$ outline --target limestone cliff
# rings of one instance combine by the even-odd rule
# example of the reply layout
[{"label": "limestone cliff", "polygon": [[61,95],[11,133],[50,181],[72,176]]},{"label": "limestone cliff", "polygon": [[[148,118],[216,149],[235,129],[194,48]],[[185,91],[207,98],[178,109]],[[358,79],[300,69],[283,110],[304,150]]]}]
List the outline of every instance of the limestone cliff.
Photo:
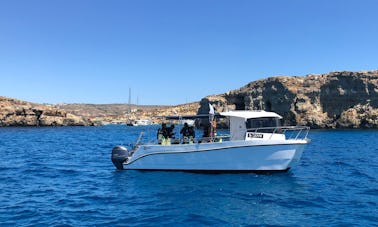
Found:
[{"label": "limestone cliff", "polygon": [[209,109],[208,103],[212,103],[218,111],[252,109],[256,110],[260,109],[277,112],[284,117],[284,123],[292,125],[305,125],[315,128],[378,128],[378,69],[377,71],[359,72],[332,72],[327,74],[317,75],[309,75],[302,77],[277,76],[249,83],[245,86],[235,90],[223,94],[205,97],[200,103],[199,113],[207,113]]},{"label": "limestone cliff", "polygon": [[81,117],[74,115],[48,105],[44,105],[38,104],[22,101],[15,99],[3,97],[0,96],[0,126],[70,126],[68,125],[76,126],[80,126],[93,125],[90,121]]},{"label": "limestone cliff", "polygon": [[[305,125],[315,128],[378,128],[378,70],[366,72],[335,72],[319,75],[309,75],[301,77],[278,76],[252,82],[243,87],[223,94],[208,96],[202,99],[200,103],[193,103],[175,106],[151,106],[142,108],[138,107],[129,112],[130,107],[126,105],[102,105],[90,106],[89,104],[81,105],[76,104],[55,106],[36,104],[0,96],[0,126],[41,126],[64,125],[92,125],[94,121],[105,122],[127,122],[134,119],[144,119],[154,116],[177,115],[191,115],[195,113],[208,113],[209,109],[208,103],[212,103],[218,112],[227,110],[262,109],[276,112],[284,117],[284,125]],[[92,121],[87,119],[92,117]]]}]

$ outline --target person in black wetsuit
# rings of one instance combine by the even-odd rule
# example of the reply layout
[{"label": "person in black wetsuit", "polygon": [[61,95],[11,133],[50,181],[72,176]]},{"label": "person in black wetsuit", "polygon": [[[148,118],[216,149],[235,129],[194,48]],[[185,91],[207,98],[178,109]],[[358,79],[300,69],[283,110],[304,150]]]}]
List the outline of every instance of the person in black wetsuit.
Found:
[{"label": "person in black wetsuit", "polygon": [[204,142],[210,142],[210,135],[211,125],[212,124],[208,123],[204,125],[203,128],[203,132],[202,139],[199,141]]},{"label": "person in black wetsuit", "polygon": [[180,134],[182,134],[183,138],[183,143],[189,143],[189,128],[187,123],[184,123],[184,125],[182,129],[180,130]]},{"label": "person in black wetsuit", "polygon": [[193,126],[190,126],[189,129],[189,143],[193,143],[194,141],[195,135],[195,131]]},{"label": "person in black wetsuit", "polygon": [[157,135],[158,143],[161,144],[165,144],[167,139],[169,138],[169,135],[168,128],[167,128],[165,123],[162,123],[162,127],[158,129]]},{"label": "person in black wetsuit", "polygon": [[195,134],[193,126],[191,126],[189,127],[187,123],[184,123],[184,127],[182,128],[180,132],[183,136],[183,143],[193,143],[194,141]]},{"label": "person in black wetsuit", "polygon": [[174,139],[175,138],[174,127],[175,127],[174,124],[170,124],[172,125],[168,128],[167,129],[169,139],[170,138]]}]

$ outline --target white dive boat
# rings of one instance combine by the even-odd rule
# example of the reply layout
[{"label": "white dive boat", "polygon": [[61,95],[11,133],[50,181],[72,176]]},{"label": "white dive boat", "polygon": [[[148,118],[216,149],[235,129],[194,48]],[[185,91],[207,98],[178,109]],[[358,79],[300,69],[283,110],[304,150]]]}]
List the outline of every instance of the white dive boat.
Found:
[{"label": "white dive boat", "polygon": [[136,120],[128,124],[128,126],[144,126],[151,125],[152,123],[152,121],[148,119],[139,119],[137,120]]},{"label": "white dive boat", "polygon": [[183,120],[179,120],[179,124],[184,125],[185,123],[191,126],[193,126],[195,124],[195,120],[193,119],[181,119]]},{"label": "white dive boat", "polygon": [[304,148],[311,141],[307,137],[310,128],[305,126],[280,126],[280,122],[281,116],[273,112],[257,111],[231,111],[227,112],[216,113],[216,117],[228,117],[230,126],[230,135],[226,137],[224,136],[213,136],[205,138],[196,138],[190,143],[185,144],[179,143],[177,144],[169,143],[165,145],[155,144],[139,144],[141,135],[131,151],[122,146],[113,147],[111,160],[117,169],[134,170],[196,171],[213,172],[255,172],[278,171],[287,171],[300,159]]},{"label": "white dive boat", "polygon": [[136,120],[134,125],[137,126],[142,126],[151,125],[152,123],[152,121],[148,119],[138,119],[140,120]]}]

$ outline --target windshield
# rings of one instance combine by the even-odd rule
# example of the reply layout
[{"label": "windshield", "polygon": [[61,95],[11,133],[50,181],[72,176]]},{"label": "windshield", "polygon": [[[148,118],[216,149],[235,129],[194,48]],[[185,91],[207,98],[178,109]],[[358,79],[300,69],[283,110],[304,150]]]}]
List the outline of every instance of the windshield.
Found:
[{"label": "windshield", "polygon": [[246,124],[246,128],[249,129],[261,128],[272,127],[276,127],[280,126],[280,120],[277,118],[269,117],[265,117],[267,118],[255,118],[247,119]]}]

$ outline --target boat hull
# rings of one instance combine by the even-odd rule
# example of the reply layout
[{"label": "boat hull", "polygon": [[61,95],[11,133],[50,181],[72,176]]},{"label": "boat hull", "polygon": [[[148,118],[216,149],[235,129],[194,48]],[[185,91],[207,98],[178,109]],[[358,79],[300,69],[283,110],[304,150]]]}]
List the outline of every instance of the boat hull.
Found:
[{"label": "boat hull", "polygon": [[123,164],[123,169],[144,170],[188,171],[230,172],[248,172],[287,171],[296,162],[300,159],[305,143],[271,144],[267,145],[247,143],[227,143],[223,143],[196,144],[188,145],[156,146],[141,146],[128,161]]}]

